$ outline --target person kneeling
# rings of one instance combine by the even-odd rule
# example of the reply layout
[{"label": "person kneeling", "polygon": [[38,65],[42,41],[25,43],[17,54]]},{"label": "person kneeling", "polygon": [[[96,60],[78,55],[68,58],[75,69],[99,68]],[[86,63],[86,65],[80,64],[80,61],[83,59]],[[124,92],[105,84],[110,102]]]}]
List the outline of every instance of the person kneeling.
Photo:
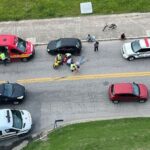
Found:
[{"label": "person kneeling", "polygon": [[79,65],[78,65],[74,63],[73,63],[71,64],[70,65],[70,70],[73,72],[78,70],[79,69]]}]

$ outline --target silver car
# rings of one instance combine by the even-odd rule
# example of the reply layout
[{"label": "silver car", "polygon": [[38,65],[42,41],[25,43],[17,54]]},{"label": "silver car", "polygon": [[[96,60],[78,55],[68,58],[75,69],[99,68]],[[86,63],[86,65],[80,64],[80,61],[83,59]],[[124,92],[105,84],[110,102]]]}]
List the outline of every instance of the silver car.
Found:
[{"label": "silver car", "polygon": [[122,48],[121,51],[122,54],[124,58],[130,61],[135,60],[133,59],[139,58],[150,57],[150,39],[148,38],[143,38],[145,39],[136,40],[128,43],[124,43]]}]

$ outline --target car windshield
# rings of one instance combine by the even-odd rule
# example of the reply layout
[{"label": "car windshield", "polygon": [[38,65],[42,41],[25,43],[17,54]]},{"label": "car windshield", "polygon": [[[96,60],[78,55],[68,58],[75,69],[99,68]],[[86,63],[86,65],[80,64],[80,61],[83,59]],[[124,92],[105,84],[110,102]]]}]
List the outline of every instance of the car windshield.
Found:
[{"label": "car windshield", "polygon": [[17,45],[17,47],[20,51],[25,52],[26,48],[26,41],[22,40],[24,39],[18,38]]},{"label": "car windshield", "polygon": [[135,40],[137,41],[133,41],[131,44],[132,49],[135,53],[139,51],[141,48],[139,41],[140,40]]},{"label": "car windshield", "polygon": [[13,91],[14,88],[12,84],[7,83],[5,84],[4,85],[4,96],[10,97],[12,95]]},{"label": "car windshield", "polygon": [[134,83],[132,84],[133,90],[133,94],[137,96],[141,95],[140,94],[140,92],[138,84]]},{"label": "car windshield", "polygon": [[60,39],[56,41],[56,48],[60,48],[61,47],[61,43],[62,43]]},{"label": "car windshield", "polygon": [[18,129],[22,129],[22,123],[23,125],[21,113],[19,110],[11,110],[13,119],[13,127]]}]

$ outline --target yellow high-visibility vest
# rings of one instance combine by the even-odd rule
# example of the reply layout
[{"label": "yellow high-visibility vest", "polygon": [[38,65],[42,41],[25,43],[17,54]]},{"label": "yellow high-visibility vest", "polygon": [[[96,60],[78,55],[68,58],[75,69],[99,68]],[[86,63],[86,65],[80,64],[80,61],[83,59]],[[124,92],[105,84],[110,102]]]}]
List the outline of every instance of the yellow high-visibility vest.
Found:
[{"label": "yellow high-visibility vest", "polygon": [[77,65],[75,64],[71,64],[70,66],[70,70],[73,71],[77,69]]},{"label": "yellow high-visibility vest", "polygon": [[2,54],[0,55],[2,60],[5,60],[6,58],[5,54],[4,53],[0,53]]}]

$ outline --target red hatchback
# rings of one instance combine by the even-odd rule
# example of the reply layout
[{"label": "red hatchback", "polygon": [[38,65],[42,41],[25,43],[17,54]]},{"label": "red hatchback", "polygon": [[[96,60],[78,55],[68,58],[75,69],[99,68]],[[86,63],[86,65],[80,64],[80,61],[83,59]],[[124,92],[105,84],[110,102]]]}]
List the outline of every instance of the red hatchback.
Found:
[{"label": "red hatchback", "polygon": [[148,91],[147,87],[143,84],[139,84],[132,82],[134,83],[121,83],[113,84],[109,86],[109,96],[110,100],[114,103],[119,103],[121,101],[137,101],[141,103],[145,102],[146,100],[147,102],[148,96]]}]

